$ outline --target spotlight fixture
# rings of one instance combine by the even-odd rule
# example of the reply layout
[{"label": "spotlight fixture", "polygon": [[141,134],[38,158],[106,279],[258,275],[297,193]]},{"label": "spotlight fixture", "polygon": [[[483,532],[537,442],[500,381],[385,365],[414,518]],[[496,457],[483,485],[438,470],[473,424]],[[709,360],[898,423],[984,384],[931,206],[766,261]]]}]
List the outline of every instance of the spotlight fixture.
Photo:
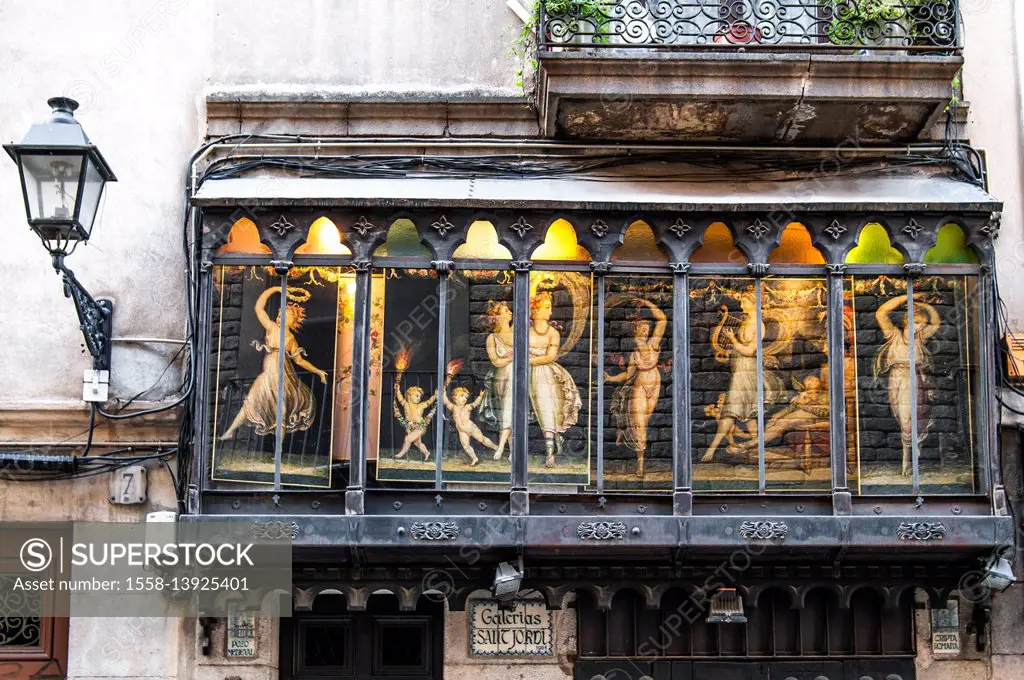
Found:
[{"label": "spotlight fixture", "polygon": [[712,595],[710,602],[710,610],[707,619],[707,623],[746,623],[747,619],[744,614],[742,598],[737,593],[735,588],[721,588]]},{"label": "spotlight fixture", "polygon": [[993,592],[1003,592],[1013,584],[1017,582],[1010,562],[998,554],[993,554],[986,562],[984,567],[982,585]]},{"label": "spotlight fixture", "polygon": [[523,577],[523,572],[522,561],[520,560],[519,569],[507,562],[500,563],[497,567],[492,590],[494,598],[500,602],[511,602],[518,594]]}]

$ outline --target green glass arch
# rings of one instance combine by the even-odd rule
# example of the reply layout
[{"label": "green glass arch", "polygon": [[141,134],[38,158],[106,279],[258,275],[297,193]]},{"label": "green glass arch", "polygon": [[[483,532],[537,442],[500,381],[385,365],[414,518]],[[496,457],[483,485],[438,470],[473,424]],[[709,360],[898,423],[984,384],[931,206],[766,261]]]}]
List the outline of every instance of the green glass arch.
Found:
[{"label": "green glass arch", "polygon": [[377,247],[372,255],[376,257],[414,257],[431,258],[431,252],[421,241],[420,236],[414,223],[410,219],[400,218],[393,222],[387,233],[385,243]]},{"label": "green glass arch", "polygon": [[878,223],[869,223],[860,231],[856,246],[847,255],[845,260],[846,264],[890,264],[897,265],[906,263],[903,254],[893,247],[888,233],[884,226]]},{"label": "green glass arch", "polygon": [[980,260],[976,252],[967,242],[966,234],[958,224],[950,223],[941,227],[938,233],[936,244],[926,254],[923,261],[927,264],[978,264]]}]

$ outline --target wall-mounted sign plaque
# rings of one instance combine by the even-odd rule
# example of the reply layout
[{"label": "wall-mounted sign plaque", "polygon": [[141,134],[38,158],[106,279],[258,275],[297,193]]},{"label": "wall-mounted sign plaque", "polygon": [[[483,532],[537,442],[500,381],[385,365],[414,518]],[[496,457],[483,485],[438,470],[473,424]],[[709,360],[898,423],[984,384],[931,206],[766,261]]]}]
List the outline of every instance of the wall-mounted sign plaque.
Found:
[{"label": "wall-mounted sign plaque", "polygon": [[543,601],[518,601],[503,608],[495,600],[479,600],[473,602],[470,612],[470,655],[475,656],[553,656],[552,615]]}]

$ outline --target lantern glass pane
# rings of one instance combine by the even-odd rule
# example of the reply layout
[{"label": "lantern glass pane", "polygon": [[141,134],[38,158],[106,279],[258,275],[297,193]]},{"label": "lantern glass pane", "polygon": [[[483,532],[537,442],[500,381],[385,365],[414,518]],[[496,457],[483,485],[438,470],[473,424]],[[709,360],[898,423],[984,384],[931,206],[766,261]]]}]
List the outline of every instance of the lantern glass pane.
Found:
[{"label": "lantern glass pane", "polygon": [[21,155],[21,162],[27,197],[29,216],[31,220],[73,220],[77,193],[81,171],[82,155],[70,155],[33,154],[29,153]]},{"label": "lantern glass pane", "polygon": [[78,218],[79,222],[87,235],[91,232],[97,214],[104,185],[104,181],[93,159],[88,158],[81,190],[81,201]]}]

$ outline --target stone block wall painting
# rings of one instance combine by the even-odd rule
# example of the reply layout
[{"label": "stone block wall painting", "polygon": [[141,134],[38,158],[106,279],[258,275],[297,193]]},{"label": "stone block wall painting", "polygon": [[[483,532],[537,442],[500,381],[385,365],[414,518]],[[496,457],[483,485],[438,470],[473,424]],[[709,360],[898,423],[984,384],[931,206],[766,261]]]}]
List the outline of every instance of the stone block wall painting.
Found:
[{"label": "stone block wall painting", "polygon": [[590,482],[591,426],[591,384],[594,368],[592,338],[592,278],[590,274],[570,271],[533,271],[530,275],[529,355],[530,359],[529,395],[528,461],[529,481],[536,484],[586,485]]},{"label": "stone block wall painting", "polygon": [[928,276],[915,279],[911,296],[905,279],[881,275],[848,278],[845,312],[856,332],[853,345],[846,350],[855,370],[857,393],[855,417],[850,418],[857,455],[856,483],[861,494],[895,494],[912,492],[914,454],[917,450],[920,492],[935,494],[969,494],[975,491],[975,464],[979,443],[975,424],[980,417],[977,285],[974,276]]},{"label": "stone block wall painting", "polygon": [[673,280],[671,276],[612,276],[605,277],[604,336],[604,413],[600,415],[604,452],[604,484],[608,491],[667,490],[672,489],[673,435],[672,381],[672,326]]},{"label": "stone block wall painting", "polygon": [[[221,266],[214,273],[214,410],[211,424],[211,480],[218,481],[273,483],[278,424],[283,426],[282,455],[282,483],[295,486],[330,487],[331,477],[336,388],[348,382],[338,362],[339,345],[351,346],[350,321],[346,321],[346,305],[340,292],[352,277],[351,272],[337,267],[296,268],[289,272],[286,284],[271,267],[247,266]],[[280,324],[283,315],[285,327],[283,344]]]}]

